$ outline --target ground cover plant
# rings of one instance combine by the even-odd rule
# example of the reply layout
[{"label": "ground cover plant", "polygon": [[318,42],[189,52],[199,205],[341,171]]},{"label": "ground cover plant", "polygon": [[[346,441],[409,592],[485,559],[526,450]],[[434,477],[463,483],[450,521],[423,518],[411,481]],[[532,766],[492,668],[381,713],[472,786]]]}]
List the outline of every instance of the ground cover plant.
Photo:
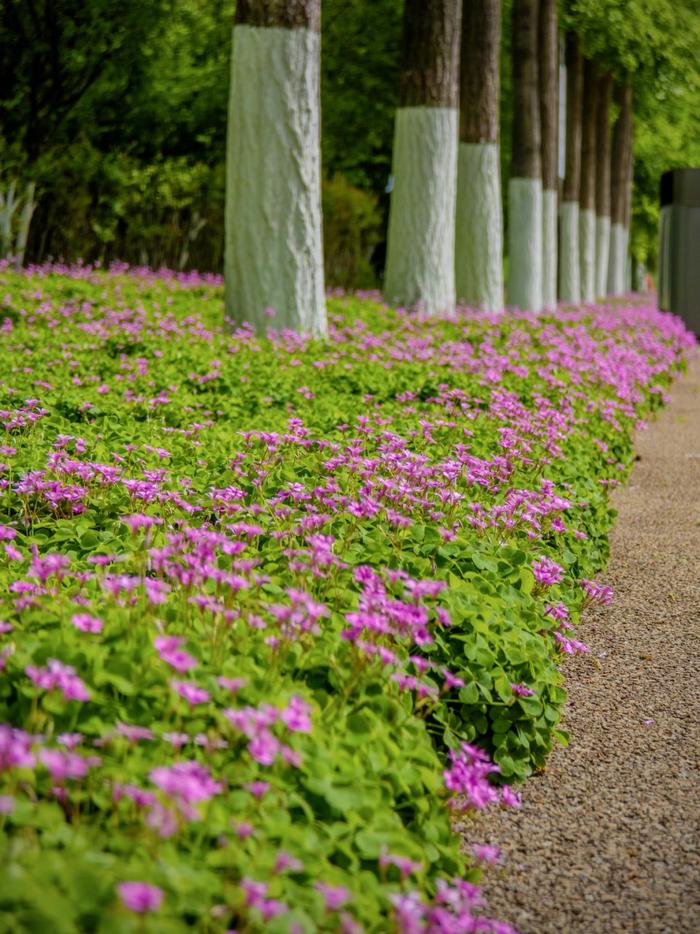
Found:
[{"label": "ground cover plant", "polygon": [[330,339],[320,343],[283,331],[261,341],[245,328],[228,335],[219,328],[223,292],[216,278],[45,266],[20,275],[0,268],[0,416],[4,431],[0,453],[0,840],[0,929],[10,931],[508,931],[487,917],[475,883],[488,847],[464,854],[452,825],[467,829],[473,809],[518,803],[510,785],[543,765],[553,742],[561,739],[562,657],[586,649],[575,628],[583,606],[612,596],[593,579],[606,560],[610,488],[624,478],[632,457],[631,431],[659,406],[692,341],[678,320],[637,303],[560,310],[553,316],[460,314],[440,321],[386,308],[370,297],[332,296]]}]

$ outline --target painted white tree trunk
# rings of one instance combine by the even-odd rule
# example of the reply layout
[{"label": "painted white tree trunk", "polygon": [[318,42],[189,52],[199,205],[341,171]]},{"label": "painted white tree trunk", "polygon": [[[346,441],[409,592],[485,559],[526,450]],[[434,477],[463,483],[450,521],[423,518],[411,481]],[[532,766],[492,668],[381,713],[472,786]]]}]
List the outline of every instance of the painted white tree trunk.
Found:
[{"label": "painted white tree trunk", "polygon": [[604,297],[607,293],[607,285],[610,245],[610,230],[611,226],[610,217],[606,216],[596,216],[596,280],[595,285],[596,297]]},{"label": "painted white tree trunk", "polygon": [[458,169],[455,265],[457,300],[461,303],[488,311],[499,310],[504,306],[503,281],[503,241],[499,143],[472,143],[460,142],[458,149]]},{"label": "painted white tree trunk", "polygon": [[629,251],[629,230],[626,228],[626,279],[625,283],[626,287],[625,291],[629,293],[632,289],[633,284],[632,279],[632,257]]},{"label": "painted white tree trunk", "polygon": [[594,209],[586,209],[579,212],[580,277],[581,299],[584,302],[594,302],[596,295],[596,217]]},{"label": "painted white tree trunk", "polygon": [[417,306],[428,313],[437,314],[451,311],[455,304],[455,225],[457,169],[458,110],[451,107],[398,107],[396,115],[393,156],[394,187],[391,195],[384,293],[388,300],[409,307]]},{"label": "painted white tree trunk", "polygon": [[543,216],[543,236],[542,247],[543,251],[542,270],[542,305],[544,310],[554,310],[557,306],[557,269],[558,247],[557,215],[558,205],[558,191],[546,189],[543,192],[542,204]]},{"label": "painted white tree trunk", "polygon": [[[319,65],[319,34],[311,30],[237,25],[234,29],[227,157],[225,284],[227,317],[237,322],[251,321],[260,333],[269,326],[289,328],[322,336],[327,331],[324,290],[320,180]],[[268,317],[267,309],[274,309],[275,317]]]},{"label": "painted white tree trunk", "polygon": [[509,233],[508,237],[509,255],[508,304],[521,309],[539,312],[542,307],[542,184],[539,178],[511,178],[509,182]]},{"label": "painted white tree trunk", "polygon": [[578,201],[563,202],[560,209],[559,276],[559,293],[561,301],[577,303],[581,301],[580,275],[579,226],[579,205]]},{"label": "painted white tree trunk", "polygon": [[15,250],[15,266],[18,270],[23,266],[28,236],[32,218],[35,208],[35,194],[36,186],[34,181],[29,181],[25,187],[24,200],[20,217]]},{"label": "painted white tree trunk", "polygon": [[612,223],[610,231],[610,245],[607,290],[610,295],[619,296],[625,292],[626,262],[626,246],[625,227],[619,223]]}]

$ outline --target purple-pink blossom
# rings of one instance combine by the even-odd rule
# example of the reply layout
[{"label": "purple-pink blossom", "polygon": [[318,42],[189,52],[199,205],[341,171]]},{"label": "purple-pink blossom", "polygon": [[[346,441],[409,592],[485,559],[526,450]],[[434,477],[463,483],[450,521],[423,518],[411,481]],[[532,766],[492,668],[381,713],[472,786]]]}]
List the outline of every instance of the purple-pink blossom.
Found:
[{"label": "purple-pink blossom", "polygon": [[130,910],[136,913],[141,914],[157,911],[163,901],[164,893],[161,888],[142,881],[127,881],[121,883],[116,887],[123,904]]},{"label": "purple-pink blossom", "polygon": [[558,583],[563,579],[564,574],[564,570],[559,564],[548,558],[543,556],[533,563],[532,568],[535,580],[544,587],[549,587]]}]

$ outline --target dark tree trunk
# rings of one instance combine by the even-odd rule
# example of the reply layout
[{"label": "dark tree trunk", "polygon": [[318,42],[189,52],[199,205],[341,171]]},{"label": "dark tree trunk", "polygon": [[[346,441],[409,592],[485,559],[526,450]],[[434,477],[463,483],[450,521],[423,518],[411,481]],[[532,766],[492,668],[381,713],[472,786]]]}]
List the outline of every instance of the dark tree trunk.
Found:
[{"label": "dark tree trunk", "polygon": [[628,147],[626,165],[625,192],[624,219],[624,226],[629,231],[631,227],[632,203],[632,197],[634,181],[634,164],[633,151],[634,131],[633,118],[630,121],[630,132],[628,142]]},{"label": "dark tree trunk", "polygon": [[406,0],[404,10],[400,102],[396,115],[392,161],[394,184],[390,206],[384,291],[388,300],[419,307],[430,313],[450,311],[455,305],[455,229],[458,137],[459,53],[462,0]]},{"label": "dark tree trunk", "polygon": [[565,174],[560,212],[559,265],[559,294],[563,301],[578,303],[581,298],[580,217],[579,201],[581,182],[581,151],[583,84],[583,61],[579,38],[573,33],[568,33],[566,43],[566,153]]},{"label": "dark tree trunk", "polygon": [[539,0],[513,0],[512,23],[512,64],[513,112],[511,178],[541,178],[541,137],[538,88],[538,24]]},{"label": "dark tree trunk", "polygon": [[543,296],[543,225],[541,165],[541,142],[538,73],[538,42],[539,0],[513,0],[512,21],[512,63],[513,109],[511,174],[508,190],[509,212],[508,239],[509,270],[508,301],[513,306],[537,312],[541,311]]},{"label": "dark tree trunk", "polygon": [[556,308],[557,292],[557,262],[558,240],[557,236],[558,188],[559,102],[559,51],[556,0],[540,0],[538,32],[538,70],[543,197],[542,206],[543,231],[542,236],[542,304],[545,309]]},{"label": "dark tree trunk", "polygon": [[540,0],[539,23],[539,46],[538,67],[542,154],[542,169],[543,189],[548,190],[557,190],[558,186],[559,80],[559,65],[557,15],[556,0]]},{"label": "dark tree trunk", "polygon": [[615,90],[615,100],[619,107],[619,113],[613,130],[611,156],[611,193],[610,208],[611,220],[613,224],[617,223],[625,225],[626,191],[631,133],[631,86],[627,83],[623,85],[618,85]]},{"label": "dark tree trunk", "polygon": [[562,202],[579,201],[581,178],[582,107],[583,97],[583,61],[579,39],[574,33],[568,33],[566,44],[567,91],[566,104],[566,154],[565,175]]},{"label": "dark tree trunk", "polygon": [[274,27],[292,29],[305,28],[315,32],[320,32],[321,0],[237,0],[235,12],[235,24],[262,27]]},{"label": "dark tree trunk", "polygon": [[596,145],[597,107],[599,83],[596,66],[591,62],[586,60],[584,67],[582,116],[581,164],[580,206],[582,210],[596,210]]},{"label": "dark tree trunk", "polygon": [[609,111],[612,88],[612,77],[608,74],[603,74],[599,79],[597,102],[596,129],[596,192],[595,199],[597,215],[601,217],[610,217],[610,146]]},{"label": "dark tree trunk", "polygon": [[458,300],[470,306],[488,310],[500,310],[503,306],[503,245],[499,134],[501,12],[501,0],[469,0],[464,9],[462,32],[460,73],[460,142],[459,146],[456,233],[456,284]]},{"label": "dark tree trunk", "polygon": [[400,106],[457,107],[459,94],[459,50],[462,0],[406,0],[403,21]]},{"label": "dark tree trunk", "polygon": [[631,88],[629,83],[615,86],[615,101],[618,106],[618,116],[613,129],[611,152],[611,177],[610,194],[611,226],[609,264],[607,283],[608,294],[618,295],[626,291],[627,235],[625,224],[629,144],[631,132]]},{"label": "dark tree trunk", "polygon": [[460,72],[461,76],[460,99],[460,140],[469,143],[497,142],[499,137],[500,73],[501,12],[501,0],[468,0],[464,8],[463,17]]}]

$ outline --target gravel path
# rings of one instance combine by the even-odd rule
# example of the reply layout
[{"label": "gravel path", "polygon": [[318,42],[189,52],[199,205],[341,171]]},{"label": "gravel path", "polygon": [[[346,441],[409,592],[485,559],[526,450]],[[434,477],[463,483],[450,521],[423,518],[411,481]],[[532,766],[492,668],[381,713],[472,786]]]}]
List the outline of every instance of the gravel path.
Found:
[{"label": "gravel path", "polygon": [[524,788],[522,811],[500,811],[480,816],[469,837],[501,846],[505,856],[503,869],[489,869],[484,886],[491,915],[510,922],[524,934],[618,934],[698,934],[700,928],[700,488],[700,362],[696,359],[689,374],[672,388],[672,402],[637,440],[638,460],[626,486],[615,491],[613,501],[619,513],[611,539],[611,560],[603,579],[615,588],[613,606],[589,611],[579,631],[592,652],[566,663],[569,698],[565,725],[572,735],[569,748],[556,748],[544,773],[531,778]]}]

